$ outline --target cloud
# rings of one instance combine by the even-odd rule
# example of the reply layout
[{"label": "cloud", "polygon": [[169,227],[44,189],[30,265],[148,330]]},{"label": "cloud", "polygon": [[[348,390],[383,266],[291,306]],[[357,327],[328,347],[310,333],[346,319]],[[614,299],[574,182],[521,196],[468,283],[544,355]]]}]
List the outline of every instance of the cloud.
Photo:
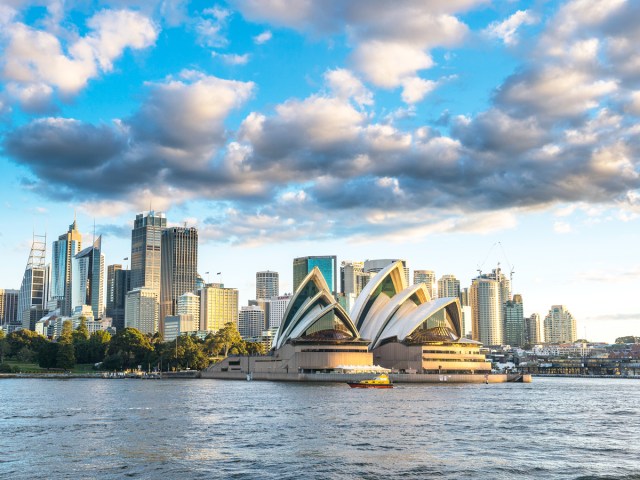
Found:
[{"label": "cloud", "polygon": [[270,40],[272,39],[272,32],[268,30],[265,31],[253,37],[254,43],[258,45],[261,45],[266,43]]},{"label": "cloud", "polygon": [[97,13],[87,21],[88,33],[69,42],[65,50],[60,40],[54,34],[41,30],[37,30],[20,22],[10,23],[4,27],[1,35],[7,43],[3,53],[4,60],[1,75],[4,80],[9,82],[12,98],[23,105],[26,111],[37,112],[49,110],[52,94],[57,90],[64,98],[74,95],[84,88],[89,80],[112,70],[114,62],[121,56],[125,49],[141,50],[154,44],[158,33],[157,29],[150,19],[136,12],[125,10],[104,10]]},{"label": "cloud", "polygon": [[[191,71],[184,71],[179,78],[170,78],[163,82],[148,84],[148,95],[138,111],[132,117],[122,120],[114,120],[112,124],[93,125],[72,119],[58,118],[44,118],[35,120],[7,134],[3,143],[4,149],[15,161],[28,167],[37,179],[37,183],[45,195],[57,196],[63,191],[77,200],[93,203],[92,207],[98,209],[101,200],[118,201],[139,196],[143,203],[156,196],[171,199],[177,203],[218,188],[228,194],[234,185],[228,188],[225,183],[236,173],[231,169],[212,169],[219,147],[223,146],[227,136],[224,121],[229,113],[244,103],[252,94],[254,86],[251,82],[229,81]],[[115,207],[110,202],[105,210]],[[242,187],[235,194],[242,195]]]},{"label": "cloud", "polygon": [[345,69],[337,69],[327,71],[324,76],[329,87],[335,96],[340,99],[345,100],[353,98],[356,103],[360,106],[369,106],[373,105],[373,95],[353,73]]},{"label": "cloud", "polygon": [[216,58],[220,58],[223,62],[229,65],[244,65],[248,63],[249,59],[249,54],[221,54],[216,52],[212,52],[212,57]]},{"label": "cloud", "polygon": [[565,222],[557,221],[554,224],[554,232],[561,234],[565,234],[570,233],[573,231],[571,225]]},{"label": "cloud", "polygon": [[487,36],[500,39],[507,45],[514,45],[518,43],[518,38],[516,34],[517,30],[523,25],[533,25],[538,23],[538,17],[529,10],[519,10],[502,22],[493,22],[483,31]]},{"label": "cloud", "polygon": [[429,52],[432,48],[456,46],[463,41],[470,29],[455,16],[486,1],[482,0],[432,1],[426,7],[421,0],[410,0],[396,3],[391,9],[385,0],[356,0],[346,3],[340,0],[328,0],[321,2],[286,0],[231,0],[231,4],[240,11],[247,20],[258,22],[267,22],[275,26],[291,28],[314,37],[330,37],[344,33],[353,47],[350,62],[354,69],[363,75],[366,80],[379,87],[391,89],[410,82],[410,87],[403,90],[403,98],[418,102],[424,95],[426,88],[424,84],[417,84],[418,72],[432,67],[434,63]]}]

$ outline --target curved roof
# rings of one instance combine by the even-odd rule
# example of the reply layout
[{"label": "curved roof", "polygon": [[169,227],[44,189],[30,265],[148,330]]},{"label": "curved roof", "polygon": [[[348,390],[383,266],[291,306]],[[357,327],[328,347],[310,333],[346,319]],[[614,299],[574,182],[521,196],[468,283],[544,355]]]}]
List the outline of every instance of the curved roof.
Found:
[{"label": "curved roof", "polygon": [[398,261],[387,266],[369,281],[358,297],[351,311],[351,318],[358,329],[361,329],[366,319],[369,312],[380,296],[386,296],[389,300],[407,287],[404,272],[402,261]]},{"label": "curved roof", "polygon": [[396,338],[400,342],[410,335],[427,320],[433,315],[441,310],[445,310],[448,315],[445,315],[446,326],[455,334],[456,338],[461,338],[461,311],[459,299],[455,297],[444,297],[421,304],[410,312],[404,312],[394,315],[379,334],[376,340],[370,345],[370,349],[376,348],[386,339]]},{"label": "curved roof", "polygon": [[404,316],[410,310],[417,308],[417,306],[430,301],[430,296],[425,284],[422,283],[408,287],[388,300],[382,308],[375,309],[375,303],[362,323],[360,329],[360,333],[363,338],[371,340],[372,344],[376,341],[386,326],[406,302],[408,304],[402,308]]},{"label": "curved roof", "polygon": [[319,322],[324,322],[316,328],[323,328],[327,325],[336,325],[351,338],[359,338],[358,332],[346,312],[335,300],[319,268],[315,267],[301,283],[299,287],[290,301],[284,314],[283,319],[273,342],[273,349],[281,348],[287,341],[298,338]]}]

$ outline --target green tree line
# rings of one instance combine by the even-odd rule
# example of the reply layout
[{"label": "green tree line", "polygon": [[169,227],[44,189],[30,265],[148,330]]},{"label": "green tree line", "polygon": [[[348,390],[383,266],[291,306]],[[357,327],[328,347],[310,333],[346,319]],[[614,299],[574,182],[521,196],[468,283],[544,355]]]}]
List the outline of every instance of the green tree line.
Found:
[{"label": "green tree line", "polygon": [[159,334],[146,335],[133,328],[126,328],[112,336],[107,331],[99,331],[89,334],[85,320],[81,319],[80,325],[74,330],[70,320],[64,322],[61,334],[55,342],[31,330],[20,330],[5,336],[0,329],[0,364],[6,359],[11,359],[26,363],[37,363],[41,368],[70,370],[77,364],[99,364],[100,370],[119,371],[138,368],[164,371],[189,368],[199,370],[205,368],[217,358],[235,354],[264,354],[263,344],[243,341],[234,323],[228,323],[221,329],[214,333],[209,333],[203,340],[196,336],[181,335],[175,341],[165,342]]}]

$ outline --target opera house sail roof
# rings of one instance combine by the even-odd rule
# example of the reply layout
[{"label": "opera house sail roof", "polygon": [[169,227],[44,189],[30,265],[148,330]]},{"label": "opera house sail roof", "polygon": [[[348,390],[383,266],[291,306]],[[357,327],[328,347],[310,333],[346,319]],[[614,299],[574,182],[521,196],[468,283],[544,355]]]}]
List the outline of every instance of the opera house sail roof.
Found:
[{"label": "opera house sail roof", "polygon": [[279,349],[288,342],[327,342],[356,341],[360,339],[357,329],[351,320],[348,314],[337,302],[333,296],[320,270],[316,266],[305,278],[289,303],[281,324],[273,344],[273,349]]}]

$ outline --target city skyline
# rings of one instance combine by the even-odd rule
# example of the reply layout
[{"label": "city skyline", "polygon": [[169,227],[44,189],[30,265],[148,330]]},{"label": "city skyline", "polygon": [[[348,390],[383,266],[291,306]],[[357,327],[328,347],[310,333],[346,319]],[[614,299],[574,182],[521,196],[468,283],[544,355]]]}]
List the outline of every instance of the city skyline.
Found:
[{"label": "city skyline", "polygon": [[304,256],[337,255],[338,262],[388,258],[405,258],[410,268],[455,275],[467,289],[479,269],[488,273],[500,262],[505,272],[515,270],[512,291],[523,295],[525,317],[537,312],[544,319],[551,305],[566,305],[578,322],[577,336],[613,341],[616,336],[640,334],[640,310],[633,298],[640,276],[640,260],[637,255],[640,187],[637,132],[640,98],[635,51],[640,8],[631,1],[480,2],[402,2],[394,7],[392,22],[370,14],[371,3],[354,1],[348,10],[332,0],[320,7],[305,2],[179,2],[169,9],[156,2],[86,2],[72,13],[74,3],[45,5],[26,0],[0,6],[0,50],[6,60],[0,72],[0,194],[7,227],[0,232],[3,265],[0,288],[19,289],[33,235],[47,234],[47,257],[51,263],[51,243],[76,216],[84,240],[102,234],[106,265],[132,263],[131,232],[135,215],[149,208],[166,213],[168,226],[198,226],[200,241],[198,273],[239,289],[243,306],[253,294],[256,271],[279,271],[281,292],[291,292],[291,259]]}]

